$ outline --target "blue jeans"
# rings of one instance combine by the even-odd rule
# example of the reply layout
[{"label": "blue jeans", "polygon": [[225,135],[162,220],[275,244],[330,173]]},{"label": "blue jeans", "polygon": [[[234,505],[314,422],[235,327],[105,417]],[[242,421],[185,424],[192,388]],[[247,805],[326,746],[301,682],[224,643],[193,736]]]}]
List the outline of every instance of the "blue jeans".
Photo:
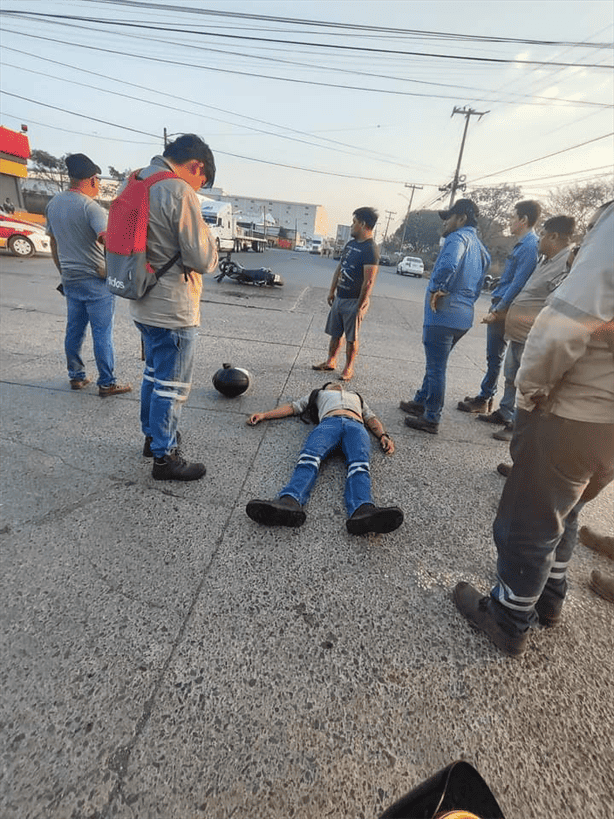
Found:
[{"label": "blue jeans", "polygon": [[487,342],[486,347],[487,367],[487,371],[481,384],[479,396],[485,399],[490,399],[496,394],[497,388],[497,384],[507,343],[504,336],[505,326],[505,320],[500,320],[487,325]]},{"label": "blue jeans", "polygon": [[567,569],[576,543],[578,513],[583,505],[594,498],[614,478],[614,425],[574,421],[556,416],[517,410],[514,435],[510,446],[513,468],[505,484],[493,526],[493,533],[498,555],[497,566],[498,582],[490,592],[496,603],[497,617],[511,633],[522,633],[537,622],[535,606],[545,588],[560,598],[565,597]]},{"label": "blue jeans", "polygon": [[80,355],[88,324],[91,328],[94,355],[99,375],[97,382],[99,386],[107,386],[115,383],[113,334],[114,322],[115,296],[109,292],[104,279],[89,277],[80,280],[64,282],[64,287],[67,309],[67,319],[65,339],[65,350],[69,379],[74,380],[83,380],[86,376],[85,365]]},{"label": "blue jeans", "polygon": [[508,346],[503,365],[505,381],[505,389],[499,407],[499,412],[507,422],[512,423],[515,415],[515,404],[516,394],[515,379],[520,366],[522,353],[524,349],[524,343],[514,341],[510,341]]},{"label": "blue jeans", "polygon": [[172,329],[156,327],[135,322],[142,335],[145,355],[145,365],[141,391],[141,424],[143,433],[152,438],[151,449],[154,457],[159,458],[171,452],[176,446],[176,433],[182,406],[187,399],[191,388],[195,343],[198,332],[198,327]]},{"label": "blue jeans", "polygon": [[443,408],[445,397],[446,375],[448,359],[451,351],[459,340],[466,334],[467,330],[462,330],[435,325],[423,327],[423,342],[426,360],[425,374],[421,388],[416,392],[413,400],[425,407],[424,419],[433,423],[439,423]]},{"label": "blue jeans", "polygon": [[347,465],[347,475],[345,489],[345,501],[348,517],[364,503],[372,503],[371,484],[369,467],[370,449],[369,433],[362,423],[345,416],[329,416],[319,423],[307,438],[301,451],[293,474],[289,482],[280,492],[280,496],[289,495],[303,505],[308,501],[319,471],[320,464],[337,446],[341,446]]}]

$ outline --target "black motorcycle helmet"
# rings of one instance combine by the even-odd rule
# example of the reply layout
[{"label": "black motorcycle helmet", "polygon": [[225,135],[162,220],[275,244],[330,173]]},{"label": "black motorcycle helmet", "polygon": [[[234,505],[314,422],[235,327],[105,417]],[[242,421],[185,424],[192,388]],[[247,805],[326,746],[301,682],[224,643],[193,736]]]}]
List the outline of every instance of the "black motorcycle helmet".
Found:
[{"label": "black motorcycle helmet", "polygon": [[247,390],[251,383],[251,376],[247,370],[240,368],[236,368],[228,363],[224,363],[221,368],[213,375],[212,382],[216,390],[226,397],[233,398],[242,394]]}]

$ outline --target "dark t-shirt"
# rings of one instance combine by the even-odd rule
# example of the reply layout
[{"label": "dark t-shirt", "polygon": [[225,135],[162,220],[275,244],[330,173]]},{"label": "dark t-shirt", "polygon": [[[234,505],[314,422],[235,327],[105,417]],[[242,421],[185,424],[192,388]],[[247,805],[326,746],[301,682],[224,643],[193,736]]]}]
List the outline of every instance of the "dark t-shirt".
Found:
[{"label": "dark t-shirt", "polygon": [[337,297],[345,299],[355,299],[359,298],[363,283],[363,270],[365,266],[377,266],[379,261],[379,254],[373,239],[368,239],[361,242],[352,239],[345,246],[340,263],[341,270],[336,290]]}]

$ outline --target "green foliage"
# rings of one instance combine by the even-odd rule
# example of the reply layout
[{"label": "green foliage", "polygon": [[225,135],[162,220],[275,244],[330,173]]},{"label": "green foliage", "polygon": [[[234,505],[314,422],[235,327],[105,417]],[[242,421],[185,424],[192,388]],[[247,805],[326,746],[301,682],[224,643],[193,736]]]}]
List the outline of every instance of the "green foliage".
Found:
[{"label": "green foliage", "polygon": [[576,237],[581,238],[586,231],[590,218],[595,210],[601,205],[614,199],[614,182],[609,180],[590,182],[568,186],[550,191],[545,206],[545,212],[543,218],[559,215],[567,215],[576,218]]},{"label": "green foliage", "polygon": [[68,188],[69,184],[69,179],[65,161],[67,153],[58,158],[45,151],[38,149],[32,150],[30,159],[32,175],[40,179],[50,182],[60,190],[64,190]]}]

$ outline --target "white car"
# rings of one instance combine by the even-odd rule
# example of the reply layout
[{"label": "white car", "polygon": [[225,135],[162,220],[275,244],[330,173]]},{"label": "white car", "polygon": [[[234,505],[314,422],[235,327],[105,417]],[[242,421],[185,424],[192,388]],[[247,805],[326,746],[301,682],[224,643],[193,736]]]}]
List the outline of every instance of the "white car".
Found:
[{"label": "white car", "polygon": [[0,248],[7,248],[13,255],[24,258],[32,255],[36,252],[45,253],[51,253],[50,240],[41,225],[26,221],[11,215],[0,214]]},{"label": "white car", "polygon": [[293,248],[295,252],[308,252],[308,249],[306,245],[297,245]]},{"label": "white car", "polygon": [[406,256],[398,263],[396,271],[399,275],[415,276],[421,278],[424,272],[424,264],[421,258],[417,257]]}]

